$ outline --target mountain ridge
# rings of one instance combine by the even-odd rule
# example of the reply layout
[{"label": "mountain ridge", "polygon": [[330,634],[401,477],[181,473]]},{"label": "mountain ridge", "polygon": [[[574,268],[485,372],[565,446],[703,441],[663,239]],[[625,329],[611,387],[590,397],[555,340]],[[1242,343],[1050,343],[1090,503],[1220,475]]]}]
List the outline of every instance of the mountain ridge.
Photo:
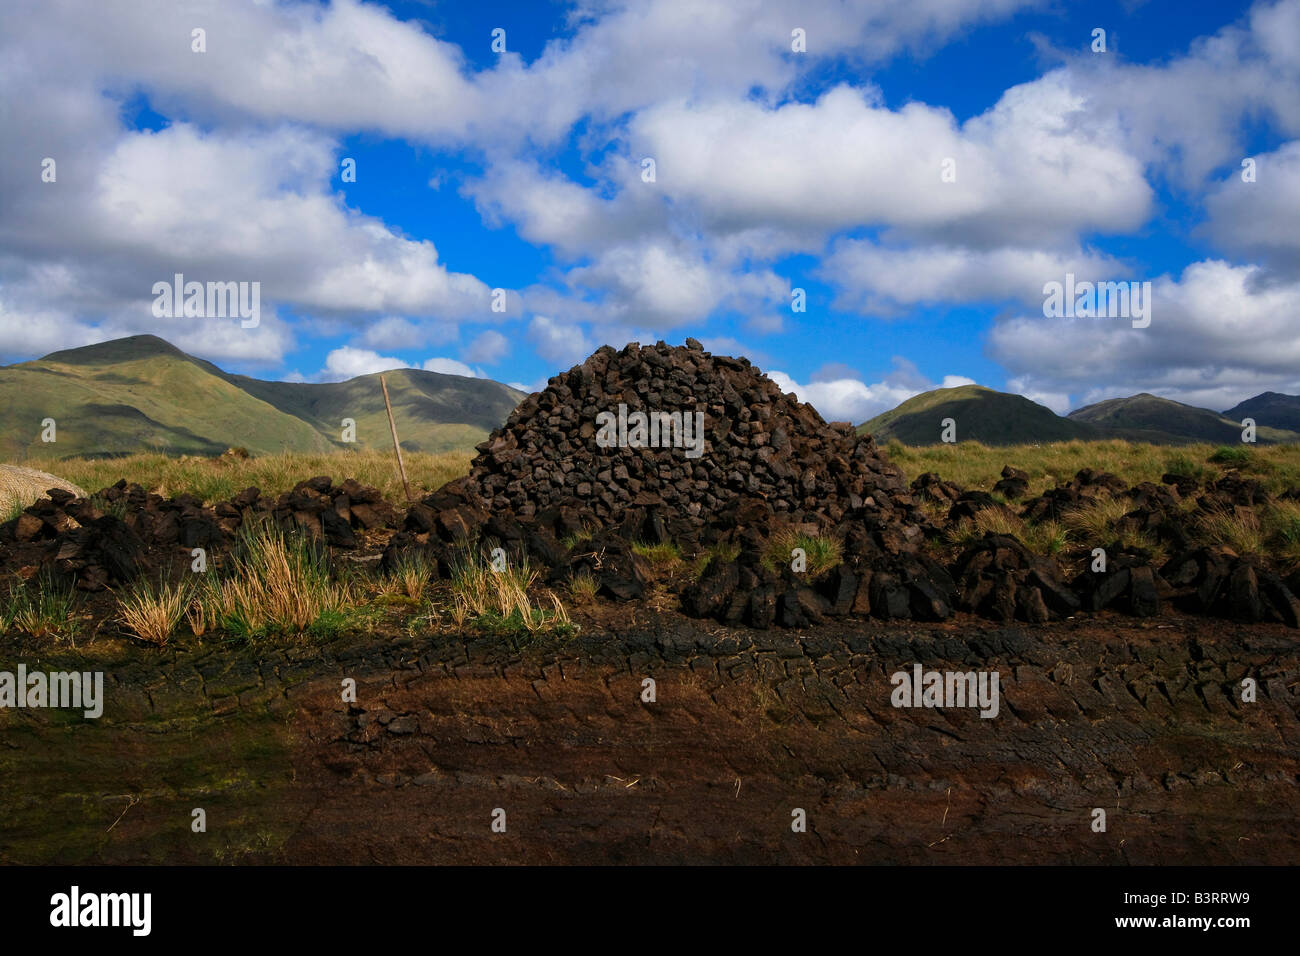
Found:
[{"label": "mountain ridge", "polygon": [[1224,416],[1240,421],[1245,418],[1252,418],[1258,423],[1267,422],[1268,426],[1300,432],[1300,396],[1267,391],[1246,400],[1223,412]]},{"label": "mountain ridge", "polygon": [[[975,385],[925,391],[858,426],[859,432],[870,433],[883,442],[894,439],[910,445],[939,444],[942,418],[954,418],[957,441],[976,440],[989,445],[1033,444],[1048,441],[1118,439],[1169,445],[1196,443],[1233,444],[1241,441],[1241,418],[1233,418],[1241,408],[1256,409],[1257,440],[1264,444],[1300,441],[1300,397],[1264,392],[1223,414],[1147,393],[1091,403],[1062,416],[1026,397]],[[1295,420],[1296,428],[1279,427],[1276,422]]]},{"label": "mountain ridge", "polygon": [[[0,367],[0,393],[9,412],[0,424],[0,453],[13,462],[30,457],[113,457],[139,452],[215,455],[230,447],[246,447],[251,453],[316,452],[387,446],[391,441],[377,372],[337,382],[289,382],[260,379],[226,371],[154,335],[143,334],[52,352],[38,359]],[[1088,404],[1062,416],[1024,396],[975,384],[923,392],[858,426],[858,431],[912,445],[939,444],[943,419],[954,419],[957,439],[1002,445],[1114,438],[1173,445],[1200,442],[1235,444],[1241,440],[1242,418],[1254,418],[1260,443],[1300,442],[1300,397],[1265,391],[1221,413],[1145,393]],[[385,372],[403,450],[417,452],[469,451],[507,418],[525,394],[496,381],[407,368]],[[356,444],[343,442],[344,419],[355,421]],[[40,439],[50,418],[56,423],[53,446]]]},{"label": "mountain ridge", "polygon": [[[0,392],[11,412],[0,425],[0,450],[10,461],[33,457],[112,457],[139,452],[212,455],[231,447],[246,447],[251,453],[314,452],[382,446],[392,442],[377,373],[331,383],[279,382],[230,373],[153,335],[139,335],[53,352],[38,359],[0,367]],[[505,419],[525,394],[500,382],[415,369],[398,369],[385,373],[404,451],[469,451]],[[343,419],[355,421],[356,443],[343,442]],[[41,441],[48,419],[54,419],[54,443]]]}]

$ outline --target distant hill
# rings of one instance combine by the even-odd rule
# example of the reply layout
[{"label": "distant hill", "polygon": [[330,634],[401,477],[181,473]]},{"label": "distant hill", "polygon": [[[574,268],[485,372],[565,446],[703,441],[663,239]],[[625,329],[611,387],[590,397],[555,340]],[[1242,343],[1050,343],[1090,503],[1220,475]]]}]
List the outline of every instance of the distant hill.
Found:
[{"label": "distant hill", "polygon": [[[1241,418],[1233,419],[1212,411],[1146,393],[1142,393],[1131,397],[1108,400],[1078,409],[1069,414],[1068,419],[1092,425],[1115,437],[1169,444],[1204,442],[1219,444],[1234,444],[1241,441]],[[1300,435],[1281,429],[1266,427],[1264,421],[1257,419],[1257,440],[1262,443],[1300,440]]]},{"label": "distant hill", "polygon": [[1273,392],[1264,392],[1224,412],[1224,416],[1238,423],[1245,418],[1253,418],[1258,427],[1267,427],[1287,430],[1300,433],[1300,397]]},{"label": "distant hill", "polygon": [[873,434],[880,442],[896,439],[908,445],[939,444],[943,418],[955,419],[957,441],[976,440],[988,445],[1004,445],[1115,438],[1169,445],[1196,443],[1235,444],[1241,441],[1241,418],[1253,417],[1257,424],[1257,440],[1262,443],[1300,442],[1300,398],[1267,392],[1222,414],[1145,393],[1125,398],[1112,399],[1081,408],[1064,417],[1022,396],[974,385],[924,392],[859,426],[859,431]]},{"label": "distant hill", "polygon": [[[368,375],[337,383],[308,384],[265,381],[226,372],[149,334],[51,353],[43,358],[0,368],[0,403],[7,411],[0,425],[0,455],[13,462],[31,455],[66,457],[108,457],[148,451],[176,454],[214,455],[238,445],[253,453],[320,452],[353,447],[381,447],[391,442],[378,375]],[[409,369],[385,373],[404,451],[469,450],[506,419],[524,394],[494,381]],[[55,419],[57,440],[54,446],[41,442],[42,420]],[[343,418],[356,420],[356,446],[341,442]]]},{"label": "distant hill", "polygon": [[1020,395],[996,391],[982,386],[969,385],[952,388],[935,389],[910,398],[892,410],[876,417],[859,427],[859,431],[870,433],[880,442],[896,439],[908,445],[926,445],[940,443],[942,419],[952,417],[956,424],[957,441],[975,440],[990,445],[998,445],[1092,439],[1103,437],[1090,425],[1060,417],[1049,409]]}]

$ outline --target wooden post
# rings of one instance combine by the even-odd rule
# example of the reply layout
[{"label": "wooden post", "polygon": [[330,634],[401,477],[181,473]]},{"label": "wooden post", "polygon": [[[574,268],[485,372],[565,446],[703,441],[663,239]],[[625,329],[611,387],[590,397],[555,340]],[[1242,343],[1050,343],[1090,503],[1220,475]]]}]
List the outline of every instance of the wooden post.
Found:
[{"label": "wooden post", "polygon": [[384,376],[381,372],[380,379],[388,418],[397,460],[407,502],[411,502],[412,498],[405,469],[388,392]]}]

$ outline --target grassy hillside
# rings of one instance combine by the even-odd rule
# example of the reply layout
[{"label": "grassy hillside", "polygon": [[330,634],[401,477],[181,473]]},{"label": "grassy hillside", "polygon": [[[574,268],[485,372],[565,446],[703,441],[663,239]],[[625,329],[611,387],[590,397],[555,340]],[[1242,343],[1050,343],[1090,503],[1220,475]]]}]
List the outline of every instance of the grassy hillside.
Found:
[{"label": "grassy hillside", "polygon": [[980,386],[971,385],[929,391],[916,396],[859,427],[859,431],[871,433],[879,443],[895,439],[909,445],[926,445],[940,443],[943,418],[955,419],[957,441],[976,441],[989,445],[1084,440],[1100,437],[1098,432],[1089,425],[1062,418],[1047,408],[1019,395],[1004,393]]},{"label": "grassy hillside", "polygon": [[[1173,443],[1209,442],[1226,444],[1241,443],[1240,418],[1234,420],[1214,412],[1145,393],[1129,397],[1109,400],[1076,410],[1068,416],[1070,420],[1096,426],[1112,436],[1137,440],[1152,440]],[[1277,428],[1264,427],[1266,422],[1257,420],[1257,440],[1261,442],[1296,441],[1300,436]]]},{"label": "grassy hillside", "polygon": [[[392,442],[377,374],[338,383],[305,384],[270,382],[228,373],[153,336],[143,335],[54,353],[38,360],[0,368],[0,395],[8,413],[0,424],[0,455],[11,462],[156,453],[166,455],[214,455],[238,445],[257,455],[389,448]],[[404,451],[429,453],[467,452],[508,416],[523,394],[493,381],[408,369],[386,373]],[[41,442],[42,421],[48,417],[56,420],[56,443]],[[356,444],[341,443],[342,419],[356,421]]]},{"label": "grassy hillside", "polygon": [[[54,353],[42,359],[0,368],[0,390],[7,412],[0,426],[0,452],[8,461],[25,461],[35,456],[55,458],[113,455],[140,452],[213,455],[236,443],[259,455],[288,449],[306,452],[328,450],[329,442],[309,423],[285,415],[226,380],[209,365],[195,361],[154,337],[135,337],[139,341],[125,340],[85,349]],[[56,441],[51,445],[41,441],[42,421],[48,417],[56,421]]]},{"label": "grassy hillside", "polygon": [[[404,450],[434,453],[471,449],[506,419],[525,394],[497,382],[410,369],[384,373]],[[228,379],[249,393],[286,414],[308,422],[334,442],[340,438],[343,418],[356,420],[356,443],[364,447],[390,447],[391,437],[378,373],[335,383],[294,383],[266,381],[231,375]]]}]

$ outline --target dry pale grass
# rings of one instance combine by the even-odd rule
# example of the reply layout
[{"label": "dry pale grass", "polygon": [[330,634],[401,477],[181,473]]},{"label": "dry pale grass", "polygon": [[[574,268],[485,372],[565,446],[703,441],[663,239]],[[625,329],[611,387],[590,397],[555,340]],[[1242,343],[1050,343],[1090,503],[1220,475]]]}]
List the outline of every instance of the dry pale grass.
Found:
[{"label": "dry pale grass", "polygon": [[350,585],[332,579],[324,550],[305,538],[286,535],[269,522],[260,522],[242,529],[228,575],[205,579],[197,597],[197,607],[189,608],[187,615],[196,634],[220,629],[239,637],[252,638],[274,634],[301,635],[312,631],[323,622],[336,622],[357,604]]},{"label": "dry pale grass", "polygon": [[947,523],[947,516],[952,506],[951,502],[936,500],[928,498],[918,499],[918,508],[934,525],[941,526]]},{"label": "dry pale grass", "polygon": [[1125,497],[1102,493],[1093,502],[1067,509],[1062,514],[1061,524],[1073,541],[1088,548],[1108,547],[1117,542],[1121,548],[1146,550],[1157,561],[1167,557],[1168,549],[1151,534],[1124,526],[1121,519],[1134,509],[1133,501]]},{"label": "dry pale grass", "polygon": [[147,581],[139,580],[123,595],[118,598],[118,621],[129,631],[142,640],[160,646],[164,646],[175,632],[190,605],[189,588],[183,584],[161,583],[156,588]]},{"label": "dry pale grass", "polygon": [[1265,512],[1264,522],[1270,545],[1270,554],[1292,568],[1300,564],[1300,501],[1292,500],[1275,501]]},{"label": "dry pale grass", "polygon": [[1054,521],[1028,523],[1009,511],[999,508],[986,508],[977,512],[971,517],[964,517],[946,531],[945,538],[949,543],[962,547],[967,547],[981,539],[987,533],[1016,537],[1032,552],[1043,555],[1052,555],[1062,550],[1068,542],[1068,531],[1061,523]]},{"label": "dry pale grass", "polygon": [[392,572],[384,576],[379,583],[380,594],[397,594],[416,602],[420,601],[424,596],[432,577],[432,568],[427,558],[418,554],[407,554],[400,559]]},{"label": "dry pale grass", "polygon": [[1067,509],[1062,512],[1062,522],[1069,531],[1077,533],[1084,541],[1099,545],[1108,544],[1117,538],[1116,525],[1124,515],[1133,510],[1133,505],[1130,499],[1102,493],[1091,503]]},{"label": "dry pale grass", "polygon": [[569,615],[559,598],[549,590],[537,601],[529,594],[539,576],[524,563],[498,572],[479,556],[471,554],[461,558],[453,569],[451,583],[451,617],[458,627],[470,621],[486,630],[504,633],[524,633],[533,637],[543,632],[569,633],[574,629]]},{"label": "dry pale grass", "polygon": [[[202,638],[208,629],[209,621],[208,606],[200,596],[195,595],[187,602],[184,614],[187,623],[195,637]],[[207,590],[205,587],[200,590]]]},{"label": "dry pale grass", "polygon": [[1196,529],[1199,537],[1207,543],[1227,546],[1239,554],[1258,554],[1266,548],[1266,534],[1258,514],[1251,508],[1214,508],[1200,514],[1196,520]]},{"label": "dry pale grass", "polygon": [[1013,514],[1001,508],[986,508],[976,512],[973,516],[965,517],[948,527],[944,534],[944,538],[951,543],[965,548],[981,539],[988,532],[1022,538],[1026,528],[1026,523]]},{"label": "dry pale grass", "polygon": [[[399,504],[405,499],[392,451],[357,451],[311,454],[294,453],[244,458],[231,455],[210,459],[192,456],[172,458],[159,454],[142,454],[112,459],[69,459],[61,461],[33,462],[39,467],[54,467],[70,481],[93,491],[114,484],[121,478],[140,485],[148,491],[170,497],[189,492],[209,504],[225,500],[249,486],[258,486],[265,494],[275,496],[291,489],[297,482],[318,475],[330,475],[337,483],[349,477],[380,489],[386,499]],[[418,497],[468,473],[471,453],[403,453],[413,495]]]}]

